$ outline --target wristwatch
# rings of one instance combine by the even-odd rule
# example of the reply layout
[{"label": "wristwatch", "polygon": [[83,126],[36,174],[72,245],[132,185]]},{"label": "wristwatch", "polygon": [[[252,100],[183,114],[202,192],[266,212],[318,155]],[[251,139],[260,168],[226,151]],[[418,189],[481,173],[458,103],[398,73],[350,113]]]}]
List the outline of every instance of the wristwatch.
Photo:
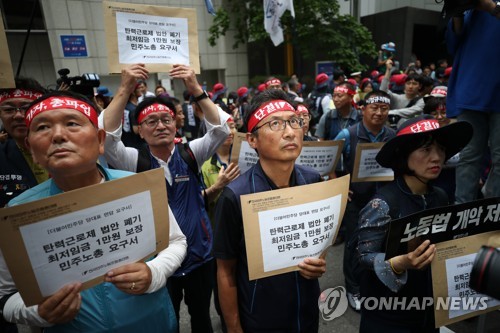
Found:
[{"label": "wristwatch", "polygon": [[194,101],[197,102],[198,102],[206,98],[210,98],[209,97],[208,93],[204,90],[202,94],[198,96],[194,97]]}]

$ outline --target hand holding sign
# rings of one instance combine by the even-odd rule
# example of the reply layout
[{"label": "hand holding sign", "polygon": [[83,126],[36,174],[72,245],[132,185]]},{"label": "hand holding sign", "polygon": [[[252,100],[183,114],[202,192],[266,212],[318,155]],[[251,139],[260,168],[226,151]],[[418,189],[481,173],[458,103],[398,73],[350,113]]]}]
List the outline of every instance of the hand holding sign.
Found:
[{"label": "hand holding sign", "polygon": [[299,263],[298,266],[300,268],[299,272],[301,276],[307,279],[313,279],[320,278],[326,271],[326,263],[325,259],[321,258],[305,258],[303,262]]},{"label": "hand holding sign", "polygon": [[189,93],[194,96],[199,96],[203,91],[198,82],[195,73],[193,69],[186,65],[178,64],[174,64],[172,69],[169,72],[169,76],[175,79],[175,78],[182,79]]},{"label": "hand holding sign", "polygon": [[148,289],[152,280],[152,274],[150,268],[144,262],[136,262],[119,267],[108,272],[105,277],[105,281],[113,283],[117,288],[126,293],[139,295],[145,293]]},{"label": "hand holding sign", "polygon": [[136,84],[137,84],[137,80],[147,80],[149,72],[146,68],[144,64],[134,64],[123,67],[121,73],[121,87],[125,89],[129,94],[134,92]]},{"label": "hand holding sign", "polygon": [[404,272],[405,270],[412,269],[419,270],[424,268],[428,266],[432,261],[436,253],[436,249],[434,244],[430,244],[430,240],[426,240],[419,246],[413,251],[405,255],[400,255],[390,259],[391,265],[395,272]]},{"label": "hand holding sign", "polygon": [[82,287],[82,283],[74,283],[65,286],[60,289],[54,294],[44,299],[38,306],[38,313],[43,319],[52,324],[60,324],[68,322],[74,319],[78,313],[81,305],[81,298],[80,291]]}]

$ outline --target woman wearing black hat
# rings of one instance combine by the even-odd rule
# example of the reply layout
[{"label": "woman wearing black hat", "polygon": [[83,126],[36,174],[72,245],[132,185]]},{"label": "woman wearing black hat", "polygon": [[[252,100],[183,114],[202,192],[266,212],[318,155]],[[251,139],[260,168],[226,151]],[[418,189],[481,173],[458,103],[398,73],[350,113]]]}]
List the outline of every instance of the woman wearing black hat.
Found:
[{"label": "woman wearing black hat", "polygon": [[[431,185],[432,181],[438,177],[445,161],[463,148],[469,141],[472,135],[472,127],[467,122],[457,122],[441,128],[437,120],[428,115],[424,115],[405,121],[397,132],[397,136],[386,143],[377,155],[376,160],[381,166],[394,169],[395,180],[381,189],[360,213],[358,250],[361,264],[365,269],[361,280],[361,296],[367,298],[376,298],[379,306],[374,307],[371,301],[362,303],[360,332],[387,332],[410,333],[435,332],[433,306],[424,301],[424,297],[432,297],[431,273],[429,266],[435,254],[435,246],[427,240],[411,252],[385,260],[385,244],[390,221],[423,210],[449,204],[445,191]],[[380,306],[383,300],[392,302],[390,306]]]}]

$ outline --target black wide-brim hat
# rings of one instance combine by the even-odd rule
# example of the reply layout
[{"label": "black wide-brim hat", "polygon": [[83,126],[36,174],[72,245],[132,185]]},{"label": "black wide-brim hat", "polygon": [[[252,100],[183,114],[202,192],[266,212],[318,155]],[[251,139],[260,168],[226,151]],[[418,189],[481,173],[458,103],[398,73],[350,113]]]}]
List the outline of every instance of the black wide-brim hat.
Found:
[{"label": "black wide-brim hat", "polygon": [[399,160],[403,152],[407,151],[406,146],[411,142],[418,140],[422,137],[430,135],[441,145],[445,147],[445,160],[447,160],[459,152],[468,144],[472,137],[473,129],[470,123],[463,121],[458,121],[442,127],[439,126],[439,122],[430,115],[423,115],[408,120],[403,123],[398,130],[396,136],[383,145],[376,157],[376,161],[383,167],[390,168],[394,168]]}]

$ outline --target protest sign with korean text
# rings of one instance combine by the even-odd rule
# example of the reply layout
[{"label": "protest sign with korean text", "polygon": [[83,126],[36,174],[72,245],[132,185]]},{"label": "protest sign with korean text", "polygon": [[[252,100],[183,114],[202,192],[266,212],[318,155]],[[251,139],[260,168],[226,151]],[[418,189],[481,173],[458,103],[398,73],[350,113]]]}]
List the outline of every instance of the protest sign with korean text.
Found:
[{"label": "protest sign with korean text", "polygon": [[352,182],[362,182],[385,181],[392,181],[394,178],[394,173],[392,169],[382,167],[375,159],[377,154],[385,143],[383,141],[378,143],[359,143],[356,147],[356,152],[352,178]]},{"label": "protest sign with korean text", "polygon": [[340,226],[346,205],[349,185],[349,175],[324,182],[245,195],[241,196],[241,201],[248,267],[250,280],[271,276],[298,270],[298,264],[308,257],[313,257],[317,258],[324,255],[327,248],[334,242]]},{"label": "protest sign with korean text", "polygon": [[[308,166],[316,170],[323,176],[327,175],[334,170],[340,158],[344,142],[342,139],[337,141],[311,141],[303,142],[303,146],[300,154],[296,161],[296,164]],[[231,161],[238,164],[241,173],[243,173],[249,169],[258,162],[258,155],[254,149],[250,147],[246,139],[246,135],[242,133],[237,133],[234,138],[231,154]]]},{"label": "protest sign with korean text", "polygon": [[500,246],[500,231],[494,231],[444,242],[436,244],[436,254],[431,265],[436,327],[443,326],[491,311],[500,308],[500,301],[477,292],[469,287],[470,276],[474,261],[478,252],[482,245],[487,245],[496,247]]},{"label": "protest sign with korean text", "polygon": [[160,168],[154,170],[60,194],[24,204],[0,210],[0,246],[9,270],[26,305],[38,304],[43,298],[52,294],[69,282],[82,281],[84,289],[102,283],[104,274],[116,267],[148,258],[168,246],[169,228],[165,177]]},{"label": "protest sign with korean text", "polygon": [[413,250],[425,240],[428,239],[433,243],[437,243],[492,231],[500,230],[500,198],[489,198],[451,206],[441,207],[427,210],[412,214],[403,218],[391,221],[386,251],[386,260],[400,254],[405,254]]},{"label": "protest sign with korean text", "polygon": [[182,64],[190,66],[199,75],[200,67],[196,8],[173,8],[161,6],[145,5],[103,1],[105,30],[108,55],[108,64],[110,73],[120,73],[124,64],[144,63],[150,72],[167,72],[173,64]]},{"label": "protest sign with korean text", "polygon": [[3,45],[0,48],[0,88],[15,88],[14,75],[10,55],[6,35],[4,28],[3,15],[0,15],[0,45]]}]

